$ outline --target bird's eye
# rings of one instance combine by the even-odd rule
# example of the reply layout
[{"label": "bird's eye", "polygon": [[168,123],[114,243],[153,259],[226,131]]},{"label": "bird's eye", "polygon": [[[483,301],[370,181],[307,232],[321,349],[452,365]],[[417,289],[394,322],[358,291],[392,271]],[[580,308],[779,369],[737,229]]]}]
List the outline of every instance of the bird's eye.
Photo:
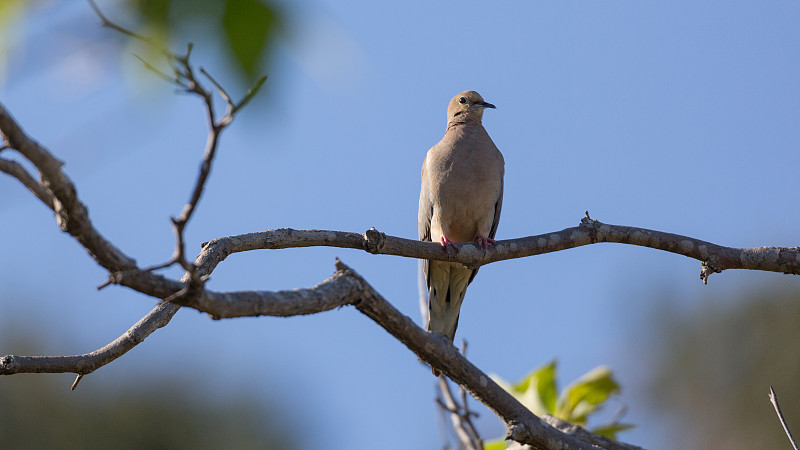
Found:
[{"label": "bird's eye", "polygon": [[467,101],[466,97],[463,96],[459,98],[459,103],[463,104],[467,103]]}]

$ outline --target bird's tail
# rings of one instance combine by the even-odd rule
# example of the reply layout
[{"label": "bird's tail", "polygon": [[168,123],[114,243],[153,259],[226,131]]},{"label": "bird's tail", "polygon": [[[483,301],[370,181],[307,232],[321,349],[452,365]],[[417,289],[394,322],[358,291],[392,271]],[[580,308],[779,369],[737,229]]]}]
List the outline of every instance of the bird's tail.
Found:
[{"label": "bird's tail", "polygon": [[443,334],[453,343],[458,323],[461,306],[473,271],[464,267],[461,264],[435,261],[430,261],[430,280],[428,310],[429,319],[428,324],[428,331]]}]

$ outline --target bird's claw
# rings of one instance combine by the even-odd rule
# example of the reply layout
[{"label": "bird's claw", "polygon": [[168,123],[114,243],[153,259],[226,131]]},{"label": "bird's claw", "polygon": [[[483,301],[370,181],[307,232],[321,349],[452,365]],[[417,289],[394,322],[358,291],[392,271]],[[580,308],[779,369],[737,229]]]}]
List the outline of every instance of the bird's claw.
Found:
[{"label": "bird's claw", "polygon": [[458,252],[458,248],[455,243],[448,238],[448,237],[443,235],[440,239],[440,242],[443,247],[448,255],[450,254],[450,247],[452,246],[456,253]]},{"label": "bird's claw", "polygon": [[479,247],[482,247],[485,252],[488,248],[488,243],[495,244],[495,240],[487,237],[476,237],[476,242]]}]

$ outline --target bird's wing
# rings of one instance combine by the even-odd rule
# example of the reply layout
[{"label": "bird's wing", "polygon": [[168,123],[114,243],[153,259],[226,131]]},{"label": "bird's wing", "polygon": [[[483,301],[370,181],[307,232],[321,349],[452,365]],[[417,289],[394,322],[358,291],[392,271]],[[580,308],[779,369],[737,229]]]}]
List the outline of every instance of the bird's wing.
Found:
[{"label": "bird's wing", "polygon": [[[421,175],[422,180],[421,184],[418,215],[418,232],[420,241],[431,241],[431,223],[433,212],[433,205],[430,194],[430,181],[426,169],[427,157],[423,163]],[[428,260],[423,260],[423,273],[425,277],[427,287],[430,288],[430,273]]]},{"label": "bird's wing", "polygon": [[[500,180],[500,187],[499,194],[494,207],[494,214],[493,219],[488,236],[489,239],[494,239],[498,226],[502,207],[504,182],[502,178]],[[478,269],[475,269],[470,276],[468,283],[469,284],[473,281],[478,272]]]}]

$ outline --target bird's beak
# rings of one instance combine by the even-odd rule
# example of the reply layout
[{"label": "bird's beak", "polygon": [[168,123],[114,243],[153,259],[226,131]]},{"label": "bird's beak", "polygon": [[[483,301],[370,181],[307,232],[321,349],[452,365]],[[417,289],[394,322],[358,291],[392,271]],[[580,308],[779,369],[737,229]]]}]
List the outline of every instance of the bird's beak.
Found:
[{"label": "bird's beak", "polygon": [[495,105],[492,104],[484,101],[480,102],[479,102],[476,104],[484,108],[491,108],[496,109]]}]

